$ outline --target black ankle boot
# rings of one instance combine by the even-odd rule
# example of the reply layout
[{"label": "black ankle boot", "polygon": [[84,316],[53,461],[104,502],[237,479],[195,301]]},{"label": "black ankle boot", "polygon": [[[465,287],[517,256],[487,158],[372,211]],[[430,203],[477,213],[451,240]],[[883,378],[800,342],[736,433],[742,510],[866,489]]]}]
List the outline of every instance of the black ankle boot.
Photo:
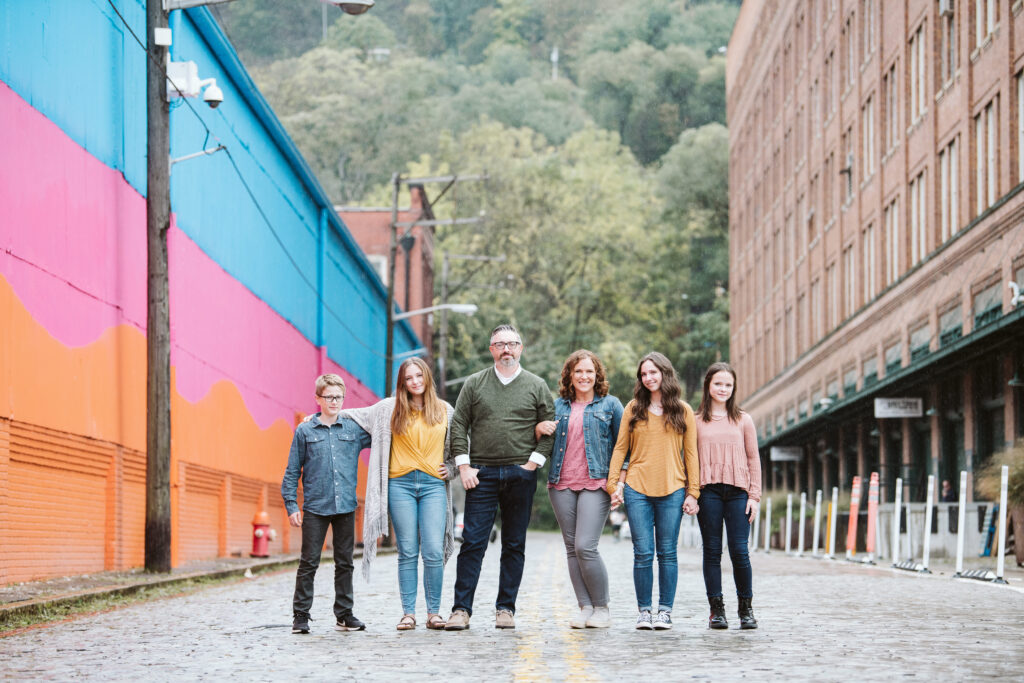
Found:
[{"label": "black ankle boot", "polygon": [[728,629],[728,624],[725,613],[724,599],[721,595],[714,597],[708,597],[710,606],[709,629]]},{"label": "black ankle boot", "polygon": [[758,625],[753,613],[752,604],[752,598],[744,598],[740,597],[739,600],[738,614],[741,622],[740,629],[757,629]]}]

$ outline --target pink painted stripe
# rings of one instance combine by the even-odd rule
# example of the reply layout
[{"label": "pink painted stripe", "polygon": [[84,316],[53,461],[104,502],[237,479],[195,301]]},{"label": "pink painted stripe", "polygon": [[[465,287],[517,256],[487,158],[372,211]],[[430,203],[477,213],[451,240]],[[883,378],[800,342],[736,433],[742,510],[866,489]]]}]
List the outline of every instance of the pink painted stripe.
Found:
[{"label": "pink painted stripe", "polygon": [[[0,159],[0,271],[32,316],[55,338],[71,348],[92,344],[110,327],[126,324],[144,331],[146,315],[145,201],[119,173],[97,160],[5,85],[0,82],[0,148],[5,151]],[[290,324],[213,261],[172,223],[169,241],[172,329],[172,357],[179,393],[190,402],[198,402],[217,381],[228,380],[237,387],[258,426],[265,428],[280,418],[291,424],[295,413],[315,410],[313,385],[320,351]],[[373,392],[337,364],[327,360],[323,371],[339,373],[349,386],[349,406],[367,405],[377,399]]]}]

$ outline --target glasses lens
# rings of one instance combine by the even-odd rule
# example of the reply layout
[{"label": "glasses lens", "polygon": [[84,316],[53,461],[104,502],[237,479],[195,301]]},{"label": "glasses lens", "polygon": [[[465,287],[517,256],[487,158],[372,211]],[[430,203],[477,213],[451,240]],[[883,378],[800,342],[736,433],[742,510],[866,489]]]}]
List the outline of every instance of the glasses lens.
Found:
[{"label": "glasses lens", "polygon": [[338,402],[342,400],[344,396],[334,395],[325,395],[320,397],[327,402]]},{"label": "glasses lens", "polygon": [[493,344],[494,348],[498,350],[503,350],[507,349],[512,350],[516,349],[521,342],[513,341],[511,342],[497,342]]}]

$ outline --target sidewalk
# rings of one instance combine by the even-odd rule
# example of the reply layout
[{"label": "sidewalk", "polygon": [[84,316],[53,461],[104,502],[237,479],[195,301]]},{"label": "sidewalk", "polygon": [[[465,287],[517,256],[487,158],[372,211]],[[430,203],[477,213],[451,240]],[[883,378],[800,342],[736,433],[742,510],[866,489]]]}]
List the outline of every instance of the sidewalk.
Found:
[{"label": "sidewalk", "polygon": [[[228,557],[192,563],[174,569],[168,574],[147,573],[141,568],[64,577],[0,586],[0,627],[13,617],[29,615],[87,598],[112,597],[132,594],[146,588],[171,586],[199,579],[222,579],[254,575],[294,567],[298,563],[299,553],[277,555],[267,558]],[[321,564],[333,562],[332,552],[325,552]],[[377,554],[395,552],[394,548],[380,547]],[[357,547],[354,552],[354,559],[362,558],[362,547]]]}]

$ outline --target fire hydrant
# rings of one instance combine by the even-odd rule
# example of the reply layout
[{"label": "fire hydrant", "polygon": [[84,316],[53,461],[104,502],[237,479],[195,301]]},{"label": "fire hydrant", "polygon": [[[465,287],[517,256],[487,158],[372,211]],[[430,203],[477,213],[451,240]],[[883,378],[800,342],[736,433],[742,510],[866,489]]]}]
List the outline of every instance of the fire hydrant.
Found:
[{"label": "fire hydrant", "polygon": [[260,511],[254,517],[252,521],[253,529],[253,546],[251,554],[252,557],[269,557],[269,541],[272,540],[273,531],[270,527],[270,519],[267,511]]}]

